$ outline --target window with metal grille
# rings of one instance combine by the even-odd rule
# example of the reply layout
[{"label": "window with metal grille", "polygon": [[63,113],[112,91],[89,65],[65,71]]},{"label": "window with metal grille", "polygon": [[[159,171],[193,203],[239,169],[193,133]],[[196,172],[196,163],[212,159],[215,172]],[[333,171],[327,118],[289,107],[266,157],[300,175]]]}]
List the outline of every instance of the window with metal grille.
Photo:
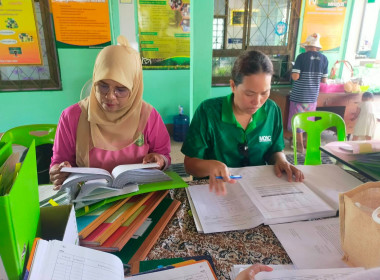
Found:
[{"label": "window with metal grille", "polygon": [[42,65],[18,66],[19,65],[1,66],[0,64],[0,91],[16,91],[47,90],[54,90],[61,89],[61,84],[58,65],[58,60],[56,52],[55,41],[53,33],[53,29],[49,9],[49,0],[34,0],[35,20],[37,21],[38,33],[40,42],[42,58]]},{"label": "window with metal grille", "polygon": [[214,0],[213,48],[213,86],[225,86],[229,84],[230,75],[232,66],[237,56],[242,52],[246,50],[260,50],[269,56],[273,63],[275,72],[272,81],[275,84],[290,84],[291,61],[294,61],[294,56],[301,4],[301,0]]}]

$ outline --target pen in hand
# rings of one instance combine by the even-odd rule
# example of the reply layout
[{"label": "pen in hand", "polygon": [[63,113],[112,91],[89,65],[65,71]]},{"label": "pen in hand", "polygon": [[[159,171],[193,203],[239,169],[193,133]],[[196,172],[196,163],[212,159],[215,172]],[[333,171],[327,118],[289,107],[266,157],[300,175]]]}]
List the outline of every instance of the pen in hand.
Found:
[{"label": "pen in hand", "polygon": [[[240,175],[230,175],[229,178],[232,179],[240,179],[243,177]],[[219,179],[223,179],[223,177],[221,176],[217,176],[214,178]]]}]

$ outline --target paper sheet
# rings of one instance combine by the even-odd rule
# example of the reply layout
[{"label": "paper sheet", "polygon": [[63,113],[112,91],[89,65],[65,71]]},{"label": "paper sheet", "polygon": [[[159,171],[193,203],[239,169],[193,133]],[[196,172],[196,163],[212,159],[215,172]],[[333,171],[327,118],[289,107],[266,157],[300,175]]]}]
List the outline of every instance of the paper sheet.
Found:
[{"label": "paper sheet", "polygon": [[240,174],[243,178],[238,181],[248,196],[260,211],[265,218],[265,223],[268,224],[297,221],[305,219],[332,216],[336,215],[336,210],[329,206],[326,202],[313,192],[303,182],[288,182],[285,176],[279,178],[274,173],[273,166],[256,166],[247,168],[233,169],[234,174]]},{"label": "paper sheet", "polygon": [[29,280],[33,280],[68,279],[66,280],[85,279],[114,280],[119,280],[124,279],[123,265],[120,259],[114,255],[87,248],[69,244],[55,240],[49,242],[44,240],[40,240],[37,248],[38,258],[34,258]]},{"label": "paper sheet", "polygon": [[[235,280],[235,279],[239,273],[251,266],[253,265],[251,264],[247,264],[245,265],[234,265],[231,270],[230,275],[231,280]],[[289,264],[287,265],[267,265],[275,270],[291,270],[295,269],[294,265]]]},{"label": "paper sheet", "polygon": [[271,272],[260,272],[255,276],[255,280],[309,280],[313,279],[324,280],[342,280],[342,276],[343,277],[350,275],[363,270],[363,268],[339,268],[335,269],[319,269],[297,270],[275,270]]},{"label": "paper sheet", "polygon": [[226,196],[218,196],[212,192],[209,191],[208,185],[203,185],[189,186],[188,189],[203,229],[203,233],[220,232],[253,228],[263,223],[264,219],[258,210],[248,197],[239,184],[226,184],[227,192]]},{"label": "paper sheet", "polygon": [[51,197],[52,197],[58,193],[58,190],[54,190],[54,185],[50,184],[46,185],[40,185],[38,186],[39,194],[39,200],[40,202],[45,200]]},{"label": "paper sheet", "polygon": [[339,194],[350,190],[362,184],[362,182],[344,170],[340,167],[334,164],[324,164],[315,166],[309,165],[301,165],[297,166],[305,175],[305,184],[315,193],[323,199],[332,207],[337,210],[339,209]]},{"label": "paper sheet", "polygon": [[342,261],[343,253],[340,243],[340,235],[339,218],[332,218],[330,219],[326,219],[302,222],[273,225],[270,226],[273,231],[290,257],[294,265],[299,269],[330,268],[342,268],[348,266]]}]

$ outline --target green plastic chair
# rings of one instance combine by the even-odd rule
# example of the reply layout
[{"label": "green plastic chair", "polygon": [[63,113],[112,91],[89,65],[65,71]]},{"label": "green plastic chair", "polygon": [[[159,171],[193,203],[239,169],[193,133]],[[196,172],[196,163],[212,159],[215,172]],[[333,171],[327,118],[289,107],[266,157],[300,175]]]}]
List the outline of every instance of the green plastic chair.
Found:
[{"label": "green plastic chair", "polygon": [[[312,112],[304,112],[295,114],[292,118],[293,145],[294,153],[294,164],[297,165],[297,145],[296,132],[297,128],[304,130],[307,134],[307,141],[304,165],[319,165],[322,163],[321,158],[321,153],[320,149],[321,141],[321,133],[325,130],[332,127],[336,127],[337,131],[337,137],[338,141],[345,141],[346,137],[346,128],[345,123],[341,116],[332,112],[320,111],[314,111]],[[316,116],[315,120],[308,118],[312,118]]]},{"label": "green plastic chair", "polygon": [[[35,140],[37,169],[38,181],[39,184],[46,184],[50,183],[49,173],[49,169],[52,155],[52,145],[54,144],[54,140],[57,126],[56,124],[33,124],[31,125],[27,125],[16,127],[10,129],[4,133],[0,140],[0,148],[3,143],[11,142],[13,144],[20,145],[29,148],[33,140]],[[25,150],[19,161],[23,161],[23,159],[26,154],[27,150]]]},{"label": "green plastic chair", "polygon": [[34,124],[30,125],[27,125],[15,127],[10,129],[4,133],[0,140],[0,141],[5,143],[10,142],[13,144],[21,145],[25,147],[29,147],[33,140],[35,140],[35,145],[38,146],[44,144],[53,144],[55,136],[57,125],[55,124]]}]

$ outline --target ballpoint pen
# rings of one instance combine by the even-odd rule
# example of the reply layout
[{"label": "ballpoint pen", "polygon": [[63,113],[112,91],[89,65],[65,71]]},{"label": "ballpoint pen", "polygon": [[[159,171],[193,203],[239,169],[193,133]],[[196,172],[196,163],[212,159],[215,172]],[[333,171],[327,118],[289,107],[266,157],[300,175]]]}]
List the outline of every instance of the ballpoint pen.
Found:
[{"label": "ballpoint pen", "polygon": [[[229,178],[232,179],[240,179],[243,177],[240,175],[230,175]],[[223,179],[223,177],[221,176],[217,176],[214,178],[219,179]]]}]

